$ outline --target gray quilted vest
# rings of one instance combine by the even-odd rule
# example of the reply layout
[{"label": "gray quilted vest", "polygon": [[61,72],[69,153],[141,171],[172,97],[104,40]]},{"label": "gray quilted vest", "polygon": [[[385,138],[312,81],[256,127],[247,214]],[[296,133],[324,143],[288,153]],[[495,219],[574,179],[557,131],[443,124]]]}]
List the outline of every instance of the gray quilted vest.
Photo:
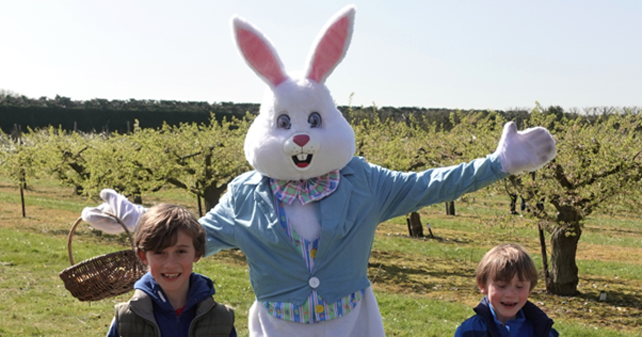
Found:
[{"label": "gray quilted vest", "polygon": [[[119,336],[125,337],[129,336],[146,337],[160,337],[161,335],[157,324],[154,318],[152,300],[143,290],[136,289],[132,299],[128,302],[115,305],[115,315],[116,325]],[[210,297],[196,304],[196,315],[190,326],[189,337],[228,337],[232,331],[234,323],[234,313],[232,309],[216,302]]]}]

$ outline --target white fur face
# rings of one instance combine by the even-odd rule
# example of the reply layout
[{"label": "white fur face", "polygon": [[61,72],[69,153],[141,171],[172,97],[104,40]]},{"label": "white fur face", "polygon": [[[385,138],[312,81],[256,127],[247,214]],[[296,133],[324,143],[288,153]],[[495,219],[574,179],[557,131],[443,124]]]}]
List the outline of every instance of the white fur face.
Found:
[{"label": "white fur face", "polygon": [[244,147],[246,159],[255,170],[269,177],[282,180],[301,180],[321,176],[333,170],[343,168],[353,157],[355,150],[355,137],[352,128],[336,107],[326,86],[309,79],[293,79],[289,78],[272,89],[268,89],[261,107],[260,112],[247,133]]}]

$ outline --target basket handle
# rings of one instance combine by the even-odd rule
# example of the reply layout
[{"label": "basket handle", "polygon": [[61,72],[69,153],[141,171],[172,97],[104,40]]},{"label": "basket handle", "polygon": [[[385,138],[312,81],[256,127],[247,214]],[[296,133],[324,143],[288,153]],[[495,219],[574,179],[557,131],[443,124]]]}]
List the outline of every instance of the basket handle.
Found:
[{"label": "basket handle", "polygon": [[[72,227],[68,236],[68,254],[70,262],[73,267],[74,261],[72,251],[72,238],[76,228],[81,221],[82,221],[82,217],[79,217],[76,221]],[[117,216],[113,214],[108,212],[104,212],[105,214],[114,218],[125,230],[128,236],[132,250],[135,251],[133,239],[129,230],[124,224]]]}]

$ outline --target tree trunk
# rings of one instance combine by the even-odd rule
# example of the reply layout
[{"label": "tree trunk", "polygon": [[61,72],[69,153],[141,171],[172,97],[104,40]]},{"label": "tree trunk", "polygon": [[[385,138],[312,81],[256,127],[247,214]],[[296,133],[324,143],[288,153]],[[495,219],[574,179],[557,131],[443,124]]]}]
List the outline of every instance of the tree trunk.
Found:
[{"label": "tree trunk", "polygon": [[412,212],[408,218],[407,217],[407,222],[409,231],[409,235],[412,237],[423,237],[423,228],[421,222],[420,215],[416,212]]},{"label": "tree trunk", "polygon": [[203,192],[204,196],[203,197],[205,209],[204,210],[205,213],[209,212],[213,207],[217,205],[219,200],[222,193],[226,188],[226,185],[217,188],[215,184],[213,184],[206,187]]},{"label": "tree trunk", "polygon": [[142,194],[140,190],[141,189],[136,188],[132,193],[133,203],[140,205],[142,205],[143,201],[142,198]]},{"label": "tree trunk", "polygon": [[516,209],[516,204],[518,195],[513,193],[510,193],[509,196],[511,200],[510,203],[510,214],[514,215],[517,214]]},{"label": "tree trunk", "polygon": [[449,215],[455,215],[455,206],[454,201],[449,201],[451,202],[446,202],[446,214]]},{"label": "tree trunk", "polygon": [[546,285],[547,291],[557,295],[568,296],[572,296],[578,294],[577,287],[579,281],[578,272],[578,268],[576,264],[576,257],[577,247],[581,234],[581,228],[578,220],[573,222],[567,222],[565,226],[557,226],[553,231],[551,238],[551,246],[552,252],[551,256],[550,275]]}]

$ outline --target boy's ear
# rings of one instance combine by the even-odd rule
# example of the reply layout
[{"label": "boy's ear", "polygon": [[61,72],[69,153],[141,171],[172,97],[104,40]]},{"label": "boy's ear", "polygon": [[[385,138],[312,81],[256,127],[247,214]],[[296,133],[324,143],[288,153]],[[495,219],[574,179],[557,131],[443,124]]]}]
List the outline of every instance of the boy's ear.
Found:
[{"label": "boy's ear", "polygon": [[145,253],[141,250],[137,250],[138,256],[143,263],[143,264],[147,265],[148,263]]},{"label": "boy's ear", "polygon": [[480,284],[478,282],[478,287],[481,293],[487,295],[487,289],[486,285]]},{"label": "boy's ear", "polygon": [[194,260],[192,261],[195,263],[199,261],[200,260],[200,256],[195,256]]}]

